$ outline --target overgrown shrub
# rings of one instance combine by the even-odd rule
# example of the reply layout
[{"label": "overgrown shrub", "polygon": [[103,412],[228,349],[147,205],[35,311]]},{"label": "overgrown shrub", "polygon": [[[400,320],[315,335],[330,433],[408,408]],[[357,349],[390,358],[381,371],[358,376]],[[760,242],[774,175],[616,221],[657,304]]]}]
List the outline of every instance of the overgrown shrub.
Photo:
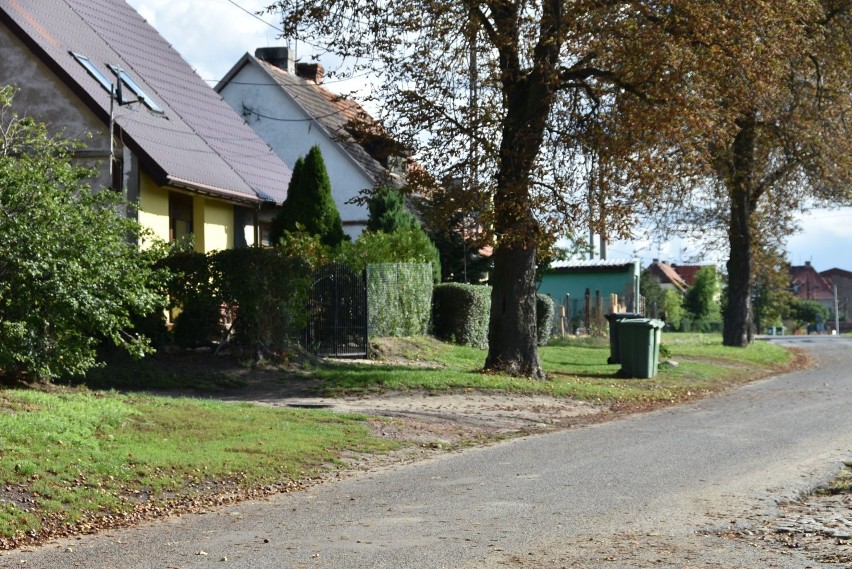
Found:
[{"label": "overgrown shrub", "polygon": [[537,338],[537,346],[546,346],[550,338],[555,311],[555,307],[553,299],[547,295],[539,293],[536,297]]},{"label": "overgrown shrub", "polygon": [[277,249],[250,247],[246,248],[218,251],[210,256],[211,270],[221,304],[233,315],[229,337],[230,344],[255,359],[279,356],[288,350],[294,342],[294,337],[304,326],[306,314],[305,310],[310,271],[306,262],[299,258],[286,256]]},{"label": "overgrown shrub", "polygon": [[428,263],[382,263],[367,265],[369,336],[408,336],[425,334],[430,317],[433,285],[432,280],[432,266]]},{"label": "overgrown shrub", "polygon": [[16,113],[11,105],[15,88],[0,85],[0,279],[0,376],[48,381],[82,374],[99,363],[97,349],[105,341],[138,357],[149,351],[148,341],[132,329],[133,320],[152,311],[159,300],[160,273],[154,267],[162,248],[139,248],[135,243],[150,237],[137,221],[124,214],[133,207],[118,193],[89,186],[97,170],[83,166],[75,156],[82,144],[51,133],[47,124]]},{"label": "overgrown shrub", "polygon": [[292,336],[304,326],[307,287],[310,271],[306,262],[302,259],[284,254],[280,249],[249,247],[205,254],[194,252],[175,252],[164,262],[172,275],[169,284],[170,309],[176,316],[173,329],[174,342],[179,346],[189,348],[211,345],[215,342],[227,341],[231,348],[242,354],[255,359],[280,355],[291,346]]},{"label": "overgrown shrub", "polygon": [[419,228],[403,228],[391,233],[365,231],[350,248],[341,250],[345,263],[359,271],[370,264],[385,263],[431,263],[432,268],[433,282],[438,283],[441,276],[440,257],[437,249],[425,232]]},{"label": "overgrown shrub", "polygon": [[208,257],[201,252],[175,250],[162,262],[171,275],[168,281],[169,310],[174,320],[173,333],[174,343],[181,347],[192,348],[211,345],[215,341],[220,340],[224,332],[220,317],[221,302],[215,288]]},{"label": "overgrown shrub", "polygon": [[445,283],[436,286],[433,291],[433,334],[439,339],[484,349],[488,344],[488,327],[491,299],[491,287],[458,283]]}]

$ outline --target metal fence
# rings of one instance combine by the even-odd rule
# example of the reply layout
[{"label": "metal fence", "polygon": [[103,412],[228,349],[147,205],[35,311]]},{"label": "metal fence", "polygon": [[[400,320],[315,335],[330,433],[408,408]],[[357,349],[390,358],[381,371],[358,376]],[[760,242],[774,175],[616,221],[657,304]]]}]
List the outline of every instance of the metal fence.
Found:
[{"label": "metal fence", "polygon": [[303,338],[304,346],[307,350],[320,356],[339,357],[366,357],[368,353],[368,318],[366,277],[364,272],[357,272],[340,263],[332,263],[319,268],[314,272],[308,298],[308,319]]}]

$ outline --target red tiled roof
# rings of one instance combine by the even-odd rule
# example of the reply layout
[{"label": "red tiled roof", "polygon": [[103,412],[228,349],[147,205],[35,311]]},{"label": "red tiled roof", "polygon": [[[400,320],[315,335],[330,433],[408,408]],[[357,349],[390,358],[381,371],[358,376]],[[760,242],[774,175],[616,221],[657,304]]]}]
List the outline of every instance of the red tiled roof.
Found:
[{"label": "red tiled roof", "polygon": [[658,279],[660,280],[661,284],[670,284],[682,292],[685,292],[688,287],[686,282],[671,265],[659,261],[655,261],[648,267],[648,271]]},{"label": "red tiled roof", "polygon": [[696,276],[699,270],[705,266],[699,265],[679,265],[672,265],[672,267],[685,283],[689,286],[695,285]]}]

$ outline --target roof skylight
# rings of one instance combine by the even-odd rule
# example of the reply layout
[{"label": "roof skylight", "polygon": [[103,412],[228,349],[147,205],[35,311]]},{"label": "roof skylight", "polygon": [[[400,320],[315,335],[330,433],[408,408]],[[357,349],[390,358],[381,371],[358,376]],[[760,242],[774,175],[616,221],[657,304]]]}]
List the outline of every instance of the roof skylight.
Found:
[{"label": "roof skylight", "polygon": [[71,54],[87,71],[108,93],[112,94],[113,90],[113,85],[106,75],[99,70],[86,56],[74,52],[70,52]]},{"label": "roof skylight", "polygon": [[155,102],[153,98],[148,95],[123,69],[109,63],[108,66],[124,85],[128,87],[141,102],[153,112],[159,114],[164,114],[164,110]]}]

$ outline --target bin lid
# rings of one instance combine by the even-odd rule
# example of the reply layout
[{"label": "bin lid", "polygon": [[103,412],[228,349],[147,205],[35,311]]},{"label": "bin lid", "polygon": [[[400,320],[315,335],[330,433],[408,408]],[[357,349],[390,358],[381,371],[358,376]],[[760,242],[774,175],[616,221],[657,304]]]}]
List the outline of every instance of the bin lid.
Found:
[{"label": "bin lid", "polygon": [[657,319],[640,318],[636,319],[627,319],[619,320],[619,325],[624,326],[637,326],[649,328],[657,328],[662,329],[666,324],[662,321]]},{"label": "bin lid", "polygon": [[641,314],[631,313],[610,313],[604,315],[606,319],[610,321],[614,320],[625,319],[636,319],[645,318]]}]

